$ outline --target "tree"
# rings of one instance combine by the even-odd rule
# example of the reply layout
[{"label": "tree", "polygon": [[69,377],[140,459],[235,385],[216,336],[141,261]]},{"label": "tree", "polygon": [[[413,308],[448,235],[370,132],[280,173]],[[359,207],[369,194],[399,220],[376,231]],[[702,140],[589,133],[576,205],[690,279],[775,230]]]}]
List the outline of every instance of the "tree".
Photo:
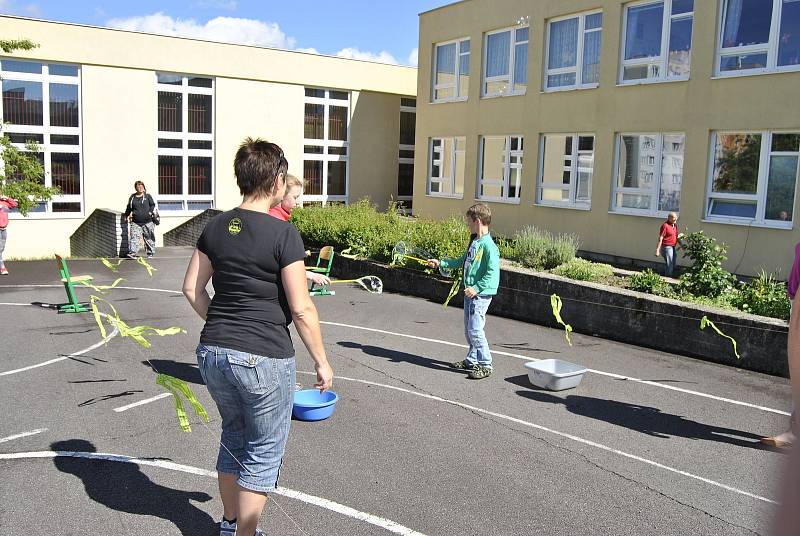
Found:
[{"label": "tree", "polygon": [[[39,156],[41,152],[37,144],[29,141],[26,145],[25,151],[13,146],[8,134],[4,133],[0,138],[0,148],[3,164],[0,177],[0,195],[12,197],[18,201],[18,209],[23,216],[40,203],[48,201],[54,196],[60,193],[58,187],[45,187],[44,176],[44,166]],[[0,40],[0,49],[9,54],[17,50],[30,50],[39,46],[28,39],[17,40]]]}]

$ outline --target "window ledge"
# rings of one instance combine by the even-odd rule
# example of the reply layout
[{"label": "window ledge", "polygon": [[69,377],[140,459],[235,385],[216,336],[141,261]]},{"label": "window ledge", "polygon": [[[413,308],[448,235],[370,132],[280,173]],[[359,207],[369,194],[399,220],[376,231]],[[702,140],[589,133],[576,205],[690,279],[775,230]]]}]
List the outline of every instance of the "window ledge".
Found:
[{"label": "window ledge", "polygon": [[481,202],[492,203],[496,203],[514,205],[520,205],[520,199],[515,199],[493,198],[487,198],[475,197],[475,201]]},{"label": "window ledge", "polygon": [[756,222],[752,220],[718,218],[705,218],[700,220],[703,223],[709,223],[725,225],[731,225],[743,227],[750,227],[786,231],[792,231],[794,227],[793,223],[786,225],[775,224],[762,222]]},{"label": "window ledge", "polygon": [[591,210],[591,205],[564,204],[539,202],[534,204],[535,207],[544,207],[551,208],[572,210],[585,211],[587,212]]},{"label": "window ledge", "polygon": [[480,98],[483,100],[488,99],[493,99],[507,97],[511,97],[522,96],[526,95],[527,91],[526,89],[525,91],[513,92],[498,94],[484,95]]},{"label": "window ledge", "polygon": [[688,77],[672,77],[670,78],[644,79],[640,80],[630,81],[621,81],[616,84],[616,87],[638,86],[643,85],[653,85],[658,84],[673,83],[686,82],[691,79]]},{"label": "window ledge", "polygon": [[428,193],[427,192],[426,197],[435,198],[456,199],[463,199],[463,194],[459,195],[438,194],[434,193]]},{"label": "window ledge", "polygon": [[646,218],[657,219],[665,219],[671,211],[652,213],[654,212],[648,212],[638,211],[630,209],[612,209],[608,211],[609,214],[627,216],[637,216]]},{"label": "window ledge", "polygon": [[464,96],[466,97],[461,97],[449,99],[435,100],[430,101],[429,104],[433,105],[442,104],[462,102],[464,102],[468,101],[468,96]]},{"label": "window ledge", "polygon": [[599,89],[599,84],[591,84],[593,85],[571,86],[548,88],[546,88],[540,91],[540,94],[543,94],[576,91],[587,90]]},{"label": "window ledge", "polygon": [[8,216],[10,221],[41,220],[57,220],[80,219],[86,219],[84,213],[72,212],[29,212],[27,216],[23,216],[18,213],[9,213]]}]

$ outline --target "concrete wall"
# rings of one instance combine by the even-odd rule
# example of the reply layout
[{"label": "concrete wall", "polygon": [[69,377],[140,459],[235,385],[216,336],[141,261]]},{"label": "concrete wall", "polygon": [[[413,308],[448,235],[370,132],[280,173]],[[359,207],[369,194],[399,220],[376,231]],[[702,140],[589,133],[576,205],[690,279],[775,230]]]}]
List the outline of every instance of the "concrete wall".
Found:
[{"label": "concrete wall", "polygon": [[[422,14],[420,18],[419,64],[414,195],[414,214],[437,217],[464,210],[475,201],[478,176],[478,145],[481,134],[524,135],[525,144],[522,194],[520,204],[490,203],[494,214],[493,225],[497,232],[509,234],[527,224],[555,231],[580,235],[583,250],[636,259],[652,259],[662,218],[610,213],[614,166],[615,134],[623,132],[685,132],[685,149],[679,226],[683,232],[701,230],[729,245],[728,269],[747,276],[762,270],[779,270],[785,278],[793,260],[793,245],[800,240],[797,224],[790,230],[704,222],[711,134],[717,130],[800,129],[800,108],[797,103],[798,72],[713,79],[719,1],[695,1],[690,80],[684,81],[618,86],[618,75],[624,4],[623,0],[510,0],[500,3],[487,0],[467,0]],[[601,8],[603,13],[599,88],[543,93],[546,21],[551,18]],[[544,133],[595,133],[595,157],[590,211],[535,205],[535,189],[538,173],[540,135]],[[527,91],[524,96],[480,99],[484,32],[515,25],[521,16],[529,16],[530,32]],[[431,104],[432,51],[435,43],[465,37],[471,40],[469,95],[466,102]],[[457,200],[426,196],[428,139],[439,136],[467,136],[464,197]],[[795,222],[800,207],[795,199]]]}]

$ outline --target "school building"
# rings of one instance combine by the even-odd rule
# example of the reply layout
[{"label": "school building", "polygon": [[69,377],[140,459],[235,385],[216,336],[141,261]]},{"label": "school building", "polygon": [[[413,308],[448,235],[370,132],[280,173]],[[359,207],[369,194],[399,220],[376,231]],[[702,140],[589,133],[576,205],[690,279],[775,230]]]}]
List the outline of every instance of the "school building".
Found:
[{"label": "school building", "polygon": [[281,145],[289,162],[289,172],[306,179],[305,202],[351,202],[366,196],[383,208],[393,199],[410,204],[413,173],[416,69],[412,68],[267,48],[228,44],[63,23],[0,16],[0,35],[4,39],[30,39],[40,47],[0,57],[3,130],[21,150],[29,140],[37,143],[47,185],[59,186],[61,194],[25,217],[12,213],[4,258],[28,258],[70,253],[70,236],[97,208],[124,210],[135,180],[142,180],[159,207],[162,218],[157,237],[209,208],[230,209],[241,201],[233,172],[233,155],[245,136],[262,137]]},{"label": "school building", "polygon": [[654,256],[659,226],[670,211],[680,212],[679,228],[683,232],[701,230],[729,246],[726,268],[739,274],[754,275],[763,269],[787,276],[800,235],[796,229],[798,164],[800,153],[800,3],[796,0],[556,0],[466,0],[421,14],[413,209],[415,215],[434,216],[462,212],[478,199],[492,206],[494,230],[508,235],[527,225],[580,236],[582,250],[604,257],[657,261]]}]

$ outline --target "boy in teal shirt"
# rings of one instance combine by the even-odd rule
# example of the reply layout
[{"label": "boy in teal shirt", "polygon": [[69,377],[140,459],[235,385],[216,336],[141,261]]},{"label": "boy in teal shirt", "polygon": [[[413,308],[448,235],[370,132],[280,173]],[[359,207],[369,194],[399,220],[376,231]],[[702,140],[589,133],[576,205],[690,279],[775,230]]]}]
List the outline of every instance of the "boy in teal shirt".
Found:
[{"label": "boy in teal shirt", "polygon": [[485,203],[479,203],[470,207],[465,214],[471,237],[470,242],[464,255],[457,259],[444,258],[440,260],[434,259],[428,260],[428,265],[434,268],[443,267],[453,269],[463,266],[464,300],[464,318],[465,334],[469,347],[465,359],[451,364],[453,368],[469,371],[468,377],[472,379],[480,379],[488,377],[492,372],[492,357],[484,331],[486,313],[493,297],[496,293],[499,285],[500,259],[499,250],[489,233],[489,226],[491,222],[491,210]]}]

